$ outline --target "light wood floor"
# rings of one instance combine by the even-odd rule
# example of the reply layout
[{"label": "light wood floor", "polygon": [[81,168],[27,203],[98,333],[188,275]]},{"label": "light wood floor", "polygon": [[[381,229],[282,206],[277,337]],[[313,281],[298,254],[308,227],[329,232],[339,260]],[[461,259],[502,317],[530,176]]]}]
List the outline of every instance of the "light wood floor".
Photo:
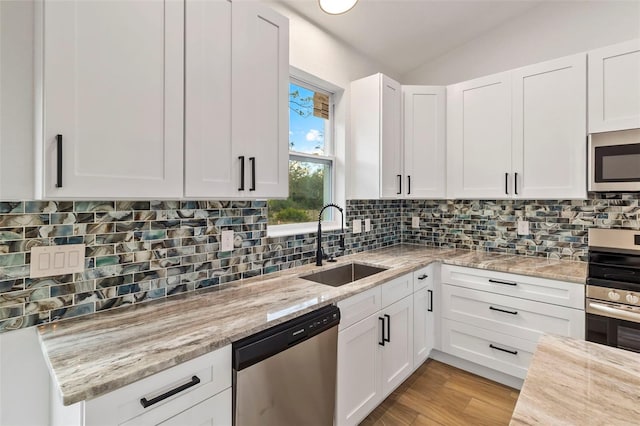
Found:
[{"label": "light wood floor", "polygon": [[461,425],[508,425],[519,393],[519,391],[434,360],[428,360],[361,423],[361,426],[386,426]]}]

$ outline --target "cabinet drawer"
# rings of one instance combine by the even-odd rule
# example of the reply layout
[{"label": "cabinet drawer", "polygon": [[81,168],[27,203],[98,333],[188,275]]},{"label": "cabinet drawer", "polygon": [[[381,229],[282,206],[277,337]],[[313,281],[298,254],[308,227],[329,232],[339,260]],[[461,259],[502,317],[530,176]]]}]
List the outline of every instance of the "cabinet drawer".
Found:
[{"label": "cabinet drawer", "polygon": [[442,285],[443,317],[533,341],[535,342],[543,333],[552,333],[584,340],[584,326],[585,316],[583,310],[564,307],[507,296],[448,285]]},{"label": "cabinet drawer", "polygon": [[[151,376],[107,394],[86,402],[85,409],[85,425],[120,424],[137,416],[152,417],[158,419],[167,419],[224,390],[231,387],[231,346],[229,345]],[[145,408],[141,405],[141,399],[145,398],[149,401],[176,388],[191,382],[194,376],[198,377],[199,383]]]},{"label": "cabinet drawer", "polygon": [[443,318],[443,350],[447,353],[519,378],[524,379],[536,347],[536,342],[515,337]]},{"label": "cabinet drawer", "polygon": [[434,265],[432,264],[426,267],[425,267],[413,272],[413,291],[416,292],[426,287],[433,288],[434,276]]},{"label": "cabinet drawer", "polygon": [[337,305],[340,308],[341,318],[339,326],[339,330],[343,330],[377,312],[381,309],[381,286],[376,287],[346,299],[338,302]]},{"label": "cabinet drawer", "polygon": [[441,270],[443,283],[484,291],[512,296],[579,309],[584,309],[584,285],[547,279],[505,273],[448,265],[443,265]]},{"label": "cabinet drawer", "polygon": [[408,274],[383,284],[381,285],[381,295],[382,309],[409,295],[413,293],[413,274]]}]

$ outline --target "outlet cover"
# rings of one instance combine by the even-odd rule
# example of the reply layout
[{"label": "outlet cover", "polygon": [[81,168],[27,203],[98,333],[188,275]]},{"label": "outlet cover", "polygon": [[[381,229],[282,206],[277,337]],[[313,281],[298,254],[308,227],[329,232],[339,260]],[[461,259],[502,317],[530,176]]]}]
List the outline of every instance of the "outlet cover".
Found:
[{"label": "outlet cover", "polygon": [[517,234],[520,235],[529,235],[530,233],[529,226],[529,222],[527,221],[519,220],[517,223]]},{"label": "outlet cover", "polygon": [[85,255],[85,244],[74,244],[70,245],[42,246],[31,248],[30,278],[34,278],[62,275],[80,272],[84,271]]},{"label": "outlet cover", "polygon": [[232,251],[234,248],[234,231],[232,230],[223,230],[221,233],[221,241],[220,250],[223,251]]},{"label": "outlet cover", "polygon": [[371,230],[371,220],[372,219],[368,218],[364,220],[365,224],[365,232],[370,232]]},{"label": "outlet cover", "polygon": [[354,234],[358,234],[362,232],[362,225],[361,220],[357,219],[356,219],[352,221],[352,233]]},{"label": "outlet cover", "polygon": [[420,218],[416,216],[413,216],[412,219],[412,228],[419,228],[420,226]]}]

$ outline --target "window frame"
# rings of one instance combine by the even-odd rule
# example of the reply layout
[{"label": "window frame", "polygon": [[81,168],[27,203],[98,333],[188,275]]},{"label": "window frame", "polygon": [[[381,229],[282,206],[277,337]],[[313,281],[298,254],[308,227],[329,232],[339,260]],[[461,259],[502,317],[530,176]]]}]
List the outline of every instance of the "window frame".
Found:
[{"label": "window frame", "polygon": [[[337,169],[338,159],[336,155],[336,131],[335,114],[336,92],[342,90],[337,87],[316,77],[291,67],[289,79],[289,83],[328,95],[330,99],[329,131],[324,133],[325,155],[317,155],[304,153],[289,149],[289,161],[302,161],[323,164],[330,163],[330,183],[328,189],[330,197],[325,203],[337,203],[337,187],[339,176]],[[274,237],[309,233],[316,232],[318,221],[316,221],[285,224],[267,224],[267,237]],[[332,209],[327,210],[331,219],[322,221],[323,230],[331,230],[340,229],[342,225],[340,215]],[[340,183],[344,185],[344,175]]]}]

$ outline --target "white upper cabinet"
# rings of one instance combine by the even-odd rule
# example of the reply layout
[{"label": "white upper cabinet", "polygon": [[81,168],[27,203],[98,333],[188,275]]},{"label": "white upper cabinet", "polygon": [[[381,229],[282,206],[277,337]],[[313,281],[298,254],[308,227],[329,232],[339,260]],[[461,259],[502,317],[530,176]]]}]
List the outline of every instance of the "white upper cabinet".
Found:
[{"label": "white upper cabinet", "polygon": [[404,103],[403,107],[404,129],[404,168],[406,189],[403,187],[405,198],[417,198],[421,199],[438,198],[444,198],[446,194],[445,158],[446,144],[445,136],[446,118],[446,99],[445,86],[402,86]]},{"label": "white upper cabinet", "polygon": [[254,198],[284,198],[288,193],[288,20],[257,2],[240,2],[187,0],[186,4],[185,157],[185,197]]},{"label": "white upper cabinet", "polygon": [[41,36],[37,43],[43,44],[41,105],[43,109],[43,126],[37,137],[43,141],[39,147],[43,161],[43,176],[39,181],[38,196],[54,199],[65,198],[181,197],[183,192],[183,60],[184,4],[180,1],[47,1],[42,3],[39,17]]},{"label": "white upper cabinet", "polygon": [[445,118],[445,88],[436,86],[403,86],[383,74],[376,74],[351,83],[351,149],[350,153],[351,191],[350,197],[358,199],[399,198],[440,198],[444,196]]},{"label": "white upper cabinet", "polygon": [[231,42],[232,38],[232,3],[228,1],[212,1],[186,0],[185,61],[185,197],[205,197],[215,195],[222,197],[237,197],[240,177],[233,149],[231,108],[232,100]]},{"label": "white upper cabinet", "polygon": [[561,198],[586,198],[586,59],[583,53],[453,85],[448,87],[447,144],[447,197],[491,199],[518,198],[554,199]]},{"label": "white upper cabinet", "polygon": [[447,87],[447,198],[481,198],[488,199],[509,197],[509,175],[511,168],[511,74],[506,72],[464,82]]},{"label": "white upper cabinet", "polygon": [[288,198],[288,157],[289,153],[288,98],[289,76],[289,35],[288,20],[259,2],[237,2],[233,4],[232,23],[232,130],[236,170],[241,169],[235,175],[240,176],[242,171],[242,160],[238,157],[244,157],[244,178],[240,177],[239,196],[254,198]]},{"label": "white upper cabinet", "polygon": [[512,160],[513,180],[513,196],[521,198],[586,198],[586,58],[584,54],[572,56],[517,69],[512,72],[513,94]]},{"label": "white upper cabinet", "polygon": [[638,39],[588,52],[589,64],[589,133],[640,128],[640,39]]},{"label": "white upper cabinet", "polygon": [[402,145],[401,112],[401,87],[399,83],[382,74],[377,74],[351,82],[351,104],[350,111],[351,141],[350,148],[351,198],[362,199],[399,198],[402,193]]}]

